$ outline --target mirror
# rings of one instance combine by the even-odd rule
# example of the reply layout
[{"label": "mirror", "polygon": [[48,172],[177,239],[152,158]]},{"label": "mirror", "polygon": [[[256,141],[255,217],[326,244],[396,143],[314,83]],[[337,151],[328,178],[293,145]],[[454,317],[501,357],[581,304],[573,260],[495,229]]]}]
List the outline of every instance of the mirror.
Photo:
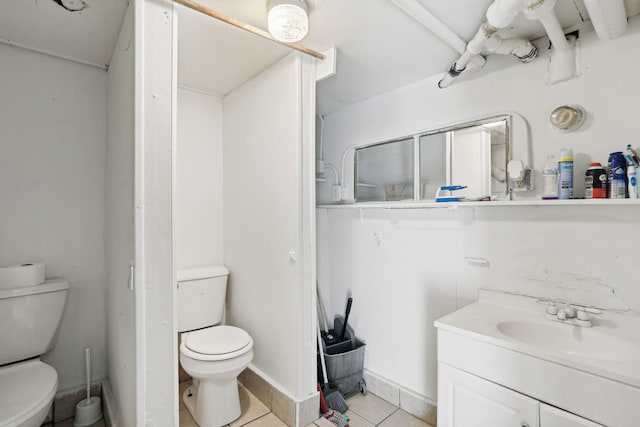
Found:
[{"label": "mirror", "polygon": [[356,202],[424,200],[435,200],[437,190],[442,186],[458,185],[467,187],[452,194],[470,200],[504,198],[507,194],[506,167],[510,153],[510,116],[495,116],[484,119],[430,131],[422,132],[409,136],[359,147],[355,151],[354,191]]}]

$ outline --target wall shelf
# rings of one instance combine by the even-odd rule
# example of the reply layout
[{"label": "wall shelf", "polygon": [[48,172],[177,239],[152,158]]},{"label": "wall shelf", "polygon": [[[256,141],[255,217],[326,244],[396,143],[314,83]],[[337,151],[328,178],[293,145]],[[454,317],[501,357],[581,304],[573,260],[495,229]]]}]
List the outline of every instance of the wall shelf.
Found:
[{"label": "wall shelf", "polygon": [[587,199],[553,200],[527,199],[525,200],[478,201],[458,202],[451,202],[437,203],[433,201],[412,201],[412,200],[393,202],[370,202],[316,205],[317,208],[330,209],[425,209],[442,208],[455,209],[469,207],[521,206],[640,206],[640,200],[634,199]]}]

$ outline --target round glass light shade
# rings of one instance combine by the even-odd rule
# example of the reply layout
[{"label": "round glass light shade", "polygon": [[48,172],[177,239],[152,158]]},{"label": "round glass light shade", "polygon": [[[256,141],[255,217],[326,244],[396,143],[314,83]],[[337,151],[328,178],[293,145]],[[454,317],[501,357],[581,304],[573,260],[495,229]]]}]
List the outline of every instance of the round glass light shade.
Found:
[{"label": "round glass light shade", "polygon": [[575,105],[564,105],[553,110],[550,116],[550,122],[555,129],[561,132],[571,132],[576,130],[581,127],[585,120],[586,116],[586,112],[581,106]]},{"label": "round glass light shade", "polygon": [[306,3],[303,1],[292,0],[290,3],[286,2],[275,4],[269,9],[268,16],[268,29],[270,34],[276,39],[280,41],[293,43],[302,40],[306,35],[308,31],[308,17],[306,9]]}]

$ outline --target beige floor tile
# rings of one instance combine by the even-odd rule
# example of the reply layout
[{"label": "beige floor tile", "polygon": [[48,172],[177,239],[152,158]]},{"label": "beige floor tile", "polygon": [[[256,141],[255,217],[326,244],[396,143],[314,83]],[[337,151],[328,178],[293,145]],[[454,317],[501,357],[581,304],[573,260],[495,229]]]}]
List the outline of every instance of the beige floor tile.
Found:
[{"label": "beige floor tile", "polygon": [[424,421],[402,410],[397,410],[382,422],[378,425],[381,427],[395,427],[399,426],[408,427],[432,427]]},{"label": "beige floor tile", "polygon": [[313,425],[313,426],[320,427],[334,427],[336,426],[329,421],[324,418],[320,418],[314,422]]},{"label": "beige floor tile", "polygon": [[271,411],[255,396],[244,387],[239,385],[239,391],[241,410],[241,416],[235,421],[231,423],[231,427],[237,427],[242,426],[267,414]]},{"label": "beige floor tile", "polygon": [[372,427],[375,425],[363,418],[359,415],[351,411],[347,411],[346,414],[349,418],[349,426],[352,427]]},{"label": "beige floor tile", "polygon": [[247,427],[287,427],[287,425],[272,413],[268,413],[268,414],[253,421],[244,425]]},{"label": "beige floor tile", "polygon": [[182,398],[184,390],[192,384],[192,380],[188,380],[179,383],[179,392],[178,396],[179,404],[179,410],[181,411],[186,408],[185,407],[184,403]]},{"label": "beige floor tile", "polygon": [[182,427],[198,427],[197,423],[194,421],[189,411],[185,408],[179,411],[179,426]]},{"label": "beige floor tile", "polygon": [[[70,418],[64,421],[56,422],[55,426],[58,427],[73,427],[73,418]],[[103,419],[95,423],[88,427],[105,427],[104,419]]]},{"label": "beige floor tile", "polygon": [[350,412],[352,412],[360,416],[374,425],[377,425],[394,412],[397,408],[397,407],[371,393],[365,395],[357,394],[347,400]]}]

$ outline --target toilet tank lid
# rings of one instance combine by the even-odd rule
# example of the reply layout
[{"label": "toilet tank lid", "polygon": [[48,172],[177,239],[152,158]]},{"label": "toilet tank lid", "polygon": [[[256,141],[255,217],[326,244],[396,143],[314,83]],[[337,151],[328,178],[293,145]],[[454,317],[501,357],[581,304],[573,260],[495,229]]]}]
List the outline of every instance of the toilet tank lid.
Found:
[{"label": "toilet tank lid", "polygon": [[60,291],[69,289],[70,285],[66,280],[58,279],[50,279],[38,285],[27,287],[0,290],[0,299],[17,297],[36,294]]},{"label": "toilet tank lid", "polygon": [[182,269],[178,270],[177,275],[177,279],[179,282],[186,281],[204,279],[216,277],[225,276],[229,274],[229,270],[225,266],[217,265],[210,266],[205,266],[190,268]]}]

